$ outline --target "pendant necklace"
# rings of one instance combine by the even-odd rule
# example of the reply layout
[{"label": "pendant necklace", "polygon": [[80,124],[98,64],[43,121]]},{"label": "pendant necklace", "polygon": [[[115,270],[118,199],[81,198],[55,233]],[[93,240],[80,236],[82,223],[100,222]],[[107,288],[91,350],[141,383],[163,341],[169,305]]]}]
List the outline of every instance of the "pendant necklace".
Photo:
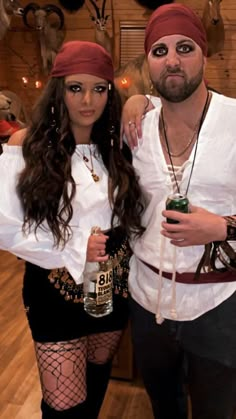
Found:
[{"label": "pendant necklace", "polygon": [[[85,152],[81,153],[79,150],[75,149],[76,154],[80,157],[82,157],[82,159],[85,165],[90,172],[92,177],[94,181],[94,182],[98,182],[100,179],[100,178],[94,171],[93,157],[92,154],[91,147],[89,147],[89,158],[83,153]],[[90,161],[90,165],[88,164]]]},{"label": "pendant necklace", "polygon": [[[201,129],[205,116],[209,103],[210,95],[208,90],[207,95],[207,97],[205,103],[201,116],[198,127],[198,130],[194,129],[194,133],[184,150],[185,151],[182,151],[180,155],[184,154],[184,153],[190,145],[192,142],[195,136],[196,133],[197,135],[193,160],[189,177],[187,185],[185,195],[183,196],[187,196],[188,190],[189,190],[190,182],[192,176],[193,170],[195,163],[198,145],[199,134],[200,134]],[[178,181],[176,175],[173,162],[172,157],[179,157],[170,152],[170,149],[166,131],[164,120],[163,111],[163,107],[161,110],[161,121],[163,129],[163,136],[165,141],[166,147],[171,165],[171,167],[173,174],[178,194],[180,194],[180,189]]]},{"label": "pendant necklace", "polygon": [[[169,150],[166,145],[166,140],[165,143],[162,143],[167,153],[172,157],[176,157],[176,158],[180,157],[185,153],[192,143],[194,139],[197,132],[197,129],[199,125],[199,123],[197,123],[194,128],[193,133],[193,134],[182,151],[178,153],[174,153]],[[160,117],[161,119],[161,125],[163,128],[163,132],[167,132],[166,131],[164,124],[163,109],[161,109]]]}]

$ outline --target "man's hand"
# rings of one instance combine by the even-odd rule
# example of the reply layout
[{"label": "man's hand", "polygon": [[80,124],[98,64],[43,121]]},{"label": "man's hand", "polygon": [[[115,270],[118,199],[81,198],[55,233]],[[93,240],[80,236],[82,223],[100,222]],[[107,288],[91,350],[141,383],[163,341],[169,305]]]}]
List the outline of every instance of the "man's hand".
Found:
[{"label": "man's hand", "polygon": [[161,232],[164,236],[170,239],[172,244],[179,247],[183,247],[195,245],[203,245],[215,241],[225,241],[227,234],[227,229],[226,220],[222,217],[199,207],[194,206],[190,206],[191,213],[187,214],[171,210],[163,210],[162,215],[166,218],[171,218],[180,222],[177,224],[171,224],[164,221],[162,223],[163,230]]},{"label": "man's hand", "polygon": [[132,149],[138,145],[138,139],[142,137],[141,121],[145,113],[154,108],[151,102],[146,96],[142,95],[132,95],[126,102],[123,107],[121,122],[121,145],[123,136],[124,134],[126,138],[129,146]]}]

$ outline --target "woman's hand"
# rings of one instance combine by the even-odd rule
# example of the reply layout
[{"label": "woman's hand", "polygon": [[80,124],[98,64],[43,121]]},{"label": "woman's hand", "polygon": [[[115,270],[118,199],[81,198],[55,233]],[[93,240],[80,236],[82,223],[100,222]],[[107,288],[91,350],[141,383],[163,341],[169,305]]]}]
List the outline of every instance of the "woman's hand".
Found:
[{"label": "woman's hand", "polygon": [[105,235],[101,232],[97,234],[91,234],[89,237],[87,247],[87,262],[103,262],[108,260],[109,255],[106,255],[106,242],[108,238],[109,237]]},{"label": "woman's hand", "polygon": [[227,234],[227,229],[226,220],[222,217],[199,207],[194,206],[190,206],[191,213],[185,214],[177,211],[169,210],[163,210],[162,215],[166,218],[171,218],[180,222],[177,224],[171,224],[164,221],[162,223],[163,230],[161,232],[165,237],[169,238],[172,244],[179,247],[183,247],[195,245],[203,245],[215,241],[225,241]]},{"label": "woman's hand", "polygon": [[154,108],[151,102],[146,96],[142,95],[132,95],[126,102],[123,107],[121,122],[121,145],[123,136],[124,134],[131,149],[132,149],[138,145],[138,139],[142,137],[141,121],[145,113]]}]

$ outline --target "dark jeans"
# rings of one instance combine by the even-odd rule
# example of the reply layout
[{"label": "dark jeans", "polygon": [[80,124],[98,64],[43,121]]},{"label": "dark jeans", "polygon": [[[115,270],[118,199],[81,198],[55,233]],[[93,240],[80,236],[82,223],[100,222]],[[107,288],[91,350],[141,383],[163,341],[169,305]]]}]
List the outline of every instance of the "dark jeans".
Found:
[{"label": "dark jeans", "polygon": [[[229,330],[232,321],[227,317],[230,313],[229,304],[236,308],[236,293],[217,308],[205,314],[198,319],[186,322],[177,322],[166,319],[160,326],[156,323],[154,314],[144,309],[132,299],[130,299],[132,333],[137,364],[142,376],[146,389],[151,400],[155,419],[187,419],[187,389],[190,396],[192,407],[192,419],[233,419],[234,412],[236,412],[236,371],[234,360],[236,356],[234,342],[236,343],[236,328]],[[216,317],[221,320],[225,317],[225,328],[220,328]],[[233,339],[225,340],[225,335],[233,334]],[[209,329],[207,336],[205,328],[206,323]],[[236,317],[232,320],[235,325]],[[213,342],[216,346],[212,350]],[[231,316],[235,314],[231,312]]]}]

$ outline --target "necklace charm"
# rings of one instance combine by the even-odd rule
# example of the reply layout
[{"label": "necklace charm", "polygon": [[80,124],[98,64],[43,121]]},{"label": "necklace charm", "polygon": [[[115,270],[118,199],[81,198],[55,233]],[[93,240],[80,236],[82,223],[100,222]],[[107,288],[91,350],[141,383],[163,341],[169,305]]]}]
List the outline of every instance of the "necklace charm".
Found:
[{"label": "necklace charm", "polygon": [[82,153],[78,150],[76,148],[75,152],[77,155],[81,157],[85,165],[90,172],[92,177],[94,181],[94,182],[98,182],[100,179],[100,178],[94,171],[93,157],[92,152],[90,146],[89,148],[89,159],[84,153],[84,152]]},{"label": "necklace charm", "polygon": [[94,181],[94,182],[98,182],[100,180],[99,176],[92,171],[91,172],[92,177]]}]

